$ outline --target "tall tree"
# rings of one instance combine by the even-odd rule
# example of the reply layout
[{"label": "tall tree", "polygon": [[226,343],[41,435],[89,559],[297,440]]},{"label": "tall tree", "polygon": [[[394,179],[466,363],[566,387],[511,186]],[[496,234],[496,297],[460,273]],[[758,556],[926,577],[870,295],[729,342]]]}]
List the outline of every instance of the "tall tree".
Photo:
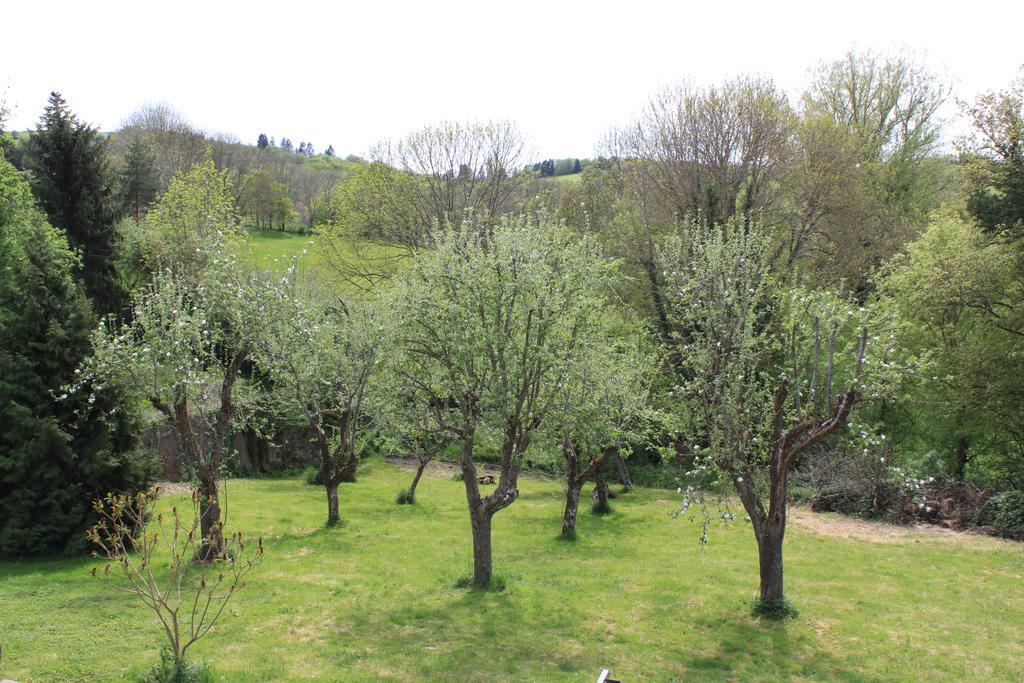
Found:
[{"label": "tall tree", "polygon": [[[518,479],[525,451],[552,410],[582,340],[595,331],[593,321],[602,307],[612,269],[591,240],[581,240],[559,226],[543,222],[538,225],[526,218],[504,217],[491,230],[479,231],[468,225],[436,232],[431,250],[418,253],[392,294],[402,326],[395,335],[405,354],[400,372],[417,388],[421,402],[430,407],[435,424],[459,443],[461,469],[472,530],[474,563],[473,586],[488,587],[493,571],[491,533],[493,515],[513,504],[519,495]],[[495,490],[486,496],[479,487],[475,448],[478,440],[489,436],[497,440],[501,474]]]},{"label": "tall tree", "polygon": [[87,294],[100,312],[112,312],[120,306],[122,296],[118,289],[114,265],[114,224],[120,215],[113,187],[113,176],[106,154],[106,143],[97,130],[79,121],[59,93],[53,92],[34,132],[28,143],[26,162],[33,191],[52,224],[66,231],[69,245],[81,254],[81,263],[77,270],[83,282]]},{"label": "tall tree", "polygon": [[871,358],[866,358],[868,338],[864,320],[867,313],[828,294],[776,290],[769,273],[771,259],[768,237],[763,230],[746,230],[733,222],[717,227],[691,225],[684,234],[670,240],[661,255],[671,297],[668,302],[679,354],[684,360],[675,392],[694,452],[698,453],[695,474],[720,475],[733,484],[747,513],[757,542],[760,566],[760,599],[758,610],[767,615],[787,612],[783,583],[783,542],[787,521],[788,476],[798,456],[846,426],[856,403],[877,393],[891,374],[889,329],[873,329]]},{"label": "tall tree", "polygon": [[449,221],[459,226],[467,216],[477,220],[487,220],[517,209],[528,174],[523,173],[525,140],[513,123],[505,121],[470,123],[445,121],[435,125],[429,125],[396,141],[387,141],[374,148],[374,159],[413,176],[418,181],[410,187],[411,194],[402,201],[412,200],[417,216],[415,230],[406,231],[407,235],[421,244],[422,237],[436,225]]},{"label": "tall tree", "polygon": [[973,131],[960,140],[958,147],[967,167],[972,186],[968,200],[968,208],[977,221],[989,232],[1002,233],[1013,239],[1024,239],[1024,66],[1021,74],[1004,91],[984,93],[972,105],[961,105],[973,126]]},{"label": "tall tree", "polygon": [[143,213],[155,197],[160,188],[159,174],[155,165],[155,157],[144,142],[138,136],[128,148],[123,168],[120,174],[120,197],[123,208],[134,216],[137,226],[141,221]]},{"label": "tall tree", "polygon": [[75,369],[89,350],[96,319],[73,273],[76,262],[63,231],[49,226],[36,207],[25,179],[0,154],[0,298],[0,531],[0,555],[14,556],[85,549],[85,530],[94,519],[92,501],[111,492],[135,492],[147,488],[151,473],[134,450],[139,427],[136,405],[112,388],[97,383],[77,381]]},{"label": "tall tree", "polygon": [[83,369],[82,378],[112,386],[137,401],[145,401],[158,411],[175,434],[181,462],[194,474],[200,505],[203,550],[199,559],[210,560],[220,556],[224,545],[220,483],[224,450],[230,433],[239,425],[238,389],[244,364],[252,355],[261,307],[258,299],[260,291],[234,259],[233,246],[227,244],[219,234],[213,234],[197,242],[201,268],[160,269],[147,289],[137,294],[132,304],[133,318],[126,328],[101,327],[95,335],[95,352]]}]

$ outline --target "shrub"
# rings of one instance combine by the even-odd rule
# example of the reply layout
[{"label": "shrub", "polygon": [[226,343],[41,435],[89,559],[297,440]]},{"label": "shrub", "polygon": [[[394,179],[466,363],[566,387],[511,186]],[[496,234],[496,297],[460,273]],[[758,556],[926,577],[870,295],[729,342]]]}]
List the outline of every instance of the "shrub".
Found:
[{"label": "shrub", "polygon": [[415,504],[415,497],[414,493],[407,489],[401,489],[396,495],[395,502],[399,505],[409,504],[410,505]]},{"label": "shrub", "polygon": [[212,629],[235,594],[245,586],[246,577],[262,560],[264,547],[262,539],[247,545],[241,534],[235,534],[223,545],[219,555],[211,558],[208,552],[210,536],[203,537],[201,529],[203,511],[199,491],[193,492],[190,509],[181,509],[173,504],[167,514],[156,512],[158,488],[134,495],[111,494],[93,504],[99,521],[89,531],[89,538],[97,549],[93,555],[106,561],[101,572],[94,566],[92,576],[116,590],[135,596],[155,614],[168,640],[165,652],[170,654],[171,666],[164,655],[155,673],[170,676],[153,680],[204,680],[182,677],[204,669],[188,666],[186,658],[187,650]]},{"label": "shrub", "polygon": [[212,683],[215,679],[213,674],[206,662],[196,663],[191,663],[184,660],[176,660],[173,652],[169,647],[161,650],[160,661],[147,672],[140,677],[140,683]]},{"label": "shrub", "polygon": [[751,610],[753,616],[769,620],[779,621],[799,617],[799,611],[786,599],[770,601],[762,600],[758,599],[753,602]]},{"label": "shrub", "polygon": [[977,513],[975,520],[978,525],[993,527],[999,535],[1016,539],[1024,539],[1024,491],[1016,490],[1010,490],[993,496],[983,503]]}]

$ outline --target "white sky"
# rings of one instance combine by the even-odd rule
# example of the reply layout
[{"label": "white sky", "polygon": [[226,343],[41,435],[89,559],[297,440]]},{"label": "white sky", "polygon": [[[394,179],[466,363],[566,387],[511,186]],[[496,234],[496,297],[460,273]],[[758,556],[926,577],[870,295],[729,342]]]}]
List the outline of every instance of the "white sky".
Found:
[{"label": "white sky", "polygon": [[1024,44],[1017,39],[1024,21],[1024,1],[933,1],[693,2],[526,0],[306,2],[299,0],[276,3],[177,0],[173,2],[36,2],[9,0],[0,5],[0,95],[14,111],[8,129],[33,128],[50,90],[60,90],[82,119],[109,131],[143,103],[166,101],[203,129],[233,134],[253,144],[258,134],[312,141],[319,152],[332,143],[339,154],[364,153],[377,140],[401,135],[433,120],[505,118],[515,121],[531,140],[538,157],[592,156],[595,144],[611,124],[625,122],[659,86],[687,78],[703,84],[745,72],[770,76],[795,96],[807,81],[808,67],[842,55],[850,47],[886,49],[905,47],[925,53],[926,62],[950,76],[957,97],[972,99],[978,92],[1007,86],[1024,60]]}]

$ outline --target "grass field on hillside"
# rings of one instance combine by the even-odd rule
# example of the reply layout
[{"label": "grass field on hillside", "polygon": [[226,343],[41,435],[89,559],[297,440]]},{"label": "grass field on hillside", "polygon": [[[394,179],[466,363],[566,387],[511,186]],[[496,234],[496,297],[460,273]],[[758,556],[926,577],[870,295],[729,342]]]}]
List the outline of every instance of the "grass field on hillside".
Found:
[{"label": "grass field on hillside", "polygon": [[243,244],[242,260],[258,269],[270,272],[282,272],[291,266],[294,257],[297,270],[329,285],[333,283],[343,287],[338,278],[339,269],[327,259],[350,259],[354,262],[367,263],[378,257],[404,257],[406,252],[399,248],[366,243],[341,244],[341,248],[332,252],[322,249],[321,236],[282,231],[263,230],[246,232]]},{"label": "grass field on hillside", "polygon": [[[454,588],[457,578],[471,574],[471,545],[462,484],[437,475],[422,481],[416,506],[395,506],[394,493],[408,484],[410,473],[376,459],[341,490],[344,527],[323,528],[326,508],[323,490],[296,480],[230,480],[226,492],[228,528],[266,537],[267,556],[213,632],[196,647],[193,656],[210,661],[220,681],[331,680],[592,681],[603,666],[623,680],[964,680],[1019,679],[1024,673],[1024,546],[994,539],[913,532],[870,540],[840,537],[793,522],[785,540],[787,592],[802,615],[789,623],[761,623],[747,613],[758,584],[754,538],[745,524],[713,529],[709,547],[698,548],[699,523],[670,517],[675,497],[666,491],[638,489],[614,501],[615,512],[603,518],[581,511],[579,542],[558,540],[562,495],[559,483],[527,478],[521,482],[522,498],[495,517],[495,570],[508,586],[501,592],[476,592]],[[163,636],[152,614],[130,596],[111,591],[89,576],[94,559],[0,562],[0,676],[23,681],[128,680],[156,661]]]}]

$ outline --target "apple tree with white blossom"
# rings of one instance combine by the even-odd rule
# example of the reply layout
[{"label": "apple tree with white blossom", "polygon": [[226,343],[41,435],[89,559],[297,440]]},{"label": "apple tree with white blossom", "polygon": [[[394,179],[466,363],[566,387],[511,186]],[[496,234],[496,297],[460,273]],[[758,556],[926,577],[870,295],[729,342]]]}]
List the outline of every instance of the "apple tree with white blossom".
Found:
[{"label": "apple tree with white blossom", "polygon": [[[857,404],[885,393],[899,369],[893,359],[893,327],[876,310],[851,303],[827,292],[784,288],[773,279],[769,237],[755,225],[750,230],[738,223],[709,227],[693,223],[668,240],[659,254],[668,291],[668,310],[673,326],[674,353],[684,361],[675,393],[682,428],[692,441],[696,479],[725,478],[734,486],[752,527],[758,545],[760,572],[758,612],[770,616],[790,613],[783,586],[783,540],[787,524],[787,480],[796,460],[813,446],[844,430]],[[702,498],[691,486],[684,495],[683,509]]]}]

